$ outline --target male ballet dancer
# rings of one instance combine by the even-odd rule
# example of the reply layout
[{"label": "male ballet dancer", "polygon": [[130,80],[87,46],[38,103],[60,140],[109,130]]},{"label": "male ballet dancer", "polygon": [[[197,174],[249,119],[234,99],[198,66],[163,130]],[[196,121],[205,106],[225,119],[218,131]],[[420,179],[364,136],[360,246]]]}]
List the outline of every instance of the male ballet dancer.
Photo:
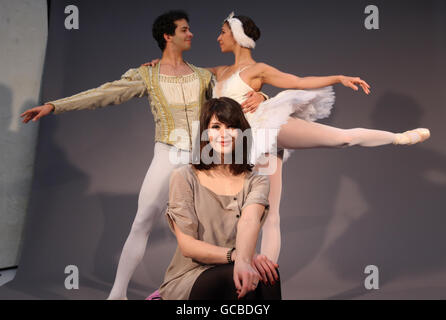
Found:
[{"label": "male ballet dancer", "polygon": [[[155,67],[145,66],[130,69],[118,80],[106,83],[97,88],[89,90],[27,110],[21,116],[24,122],[35,121],[51,113],[58,114],[73,110],[92,109],[125,102],[133,98],[148,95],[155,123],[155,139],[154,156],[147,172],[140,191],[136,216],[122,251],[114,284],[108,299],[126,299],[128,283],[136,268],[143,257],[149,235],[154,223],[165,207],[168,199],[169,178],[173,169],[190,161],[192,146],[192,122],[198,121],[201,106],[212,92],[212,74],[208,70],[197,67],[183,60],[182,54],[191,48],[191,40],[194,35],[190,32],[188,15],[182,11],[170,11],[158,17],[153,24],[152,33],[163,53],[160,62]],[[246,101],[246,105],[257,105],[264,100],[264,95],[253,92]],[[178,164],[169,161],[169,152],[174,153],[181,160]]]}]

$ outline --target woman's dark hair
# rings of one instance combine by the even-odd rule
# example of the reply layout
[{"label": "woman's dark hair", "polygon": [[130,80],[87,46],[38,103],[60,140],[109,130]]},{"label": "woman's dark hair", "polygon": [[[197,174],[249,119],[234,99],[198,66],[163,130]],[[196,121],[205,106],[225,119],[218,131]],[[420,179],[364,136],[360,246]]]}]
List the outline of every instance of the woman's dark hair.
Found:
[{"label": "woman's dark hair", "polygon": [[260,30],[257,26],[252,19],[246,16],[241,15],[239,16],[235,16],[233,17],[239,19],[242,23],[244,31],[245,34],[249,37],[256,41],[260,38],[261,34]]},{"label": "woman's dark hair", "polygon": [[152,27],[152,34],[154,38],[157,42],[161,50],[164,51],[166,46],[166,42],[164,38],[164,34],[170,35],[174,35],[177,26],[174,22],[178,20],[184,19],[189,23],[189,19],[187,13],[181,10],[172,10],[157,17]]},{"label": "woman's dark hair", "polygon": [[[235,143],[235,150],[242,150],[242,161],[235,161],[236,152],[233,149],[232,156],[232,161],[229,167],[232,174],[237,175],[247,172],[251,172],[254,165],[249,163],[249,158],[252,142],[251,130],[246,130],[251,128],[245,117],[240,104],[231,98],[225,97],[215,99],[210,99],[202,106],[200,114],[200,128],[199,137],[201,137],[200,142],[200,163],[192,165],[198,170],[210,170],[219,164],[212,163],[208,164],[204,163],[201,156],[204,147],[208,145],[209,141],[209,137],[206,131],[214,114],[219,121],[229,127],[241,130],[242,135],[239,134]],[[210,157],[214,157],[213,150],[212,148],[209,153]]]}]

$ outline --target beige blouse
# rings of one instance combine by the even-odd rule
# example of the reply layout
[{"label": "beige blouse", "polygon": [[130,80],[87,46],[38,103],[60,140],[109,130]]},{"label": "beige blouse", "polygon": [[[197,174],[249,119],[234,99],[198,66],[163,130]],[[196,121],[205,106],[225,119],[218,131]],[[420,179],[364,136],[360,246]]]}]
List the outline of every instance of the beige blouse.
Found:
[{"label": "beige blouse", "polygon": [[[262,226],[269,211],[268,195],[269,191],[269,178],[254,171],[246,175],[243,188],[237,195],[218,195],[200,183],[192,165],[185,165],[173,171],[170,178],[169,199],[167,209],[165,213],[172,231],[174,232],[172,220],[182,232],[199,240],[218,246],[230,248],[235,247],[237,228],[237,224],[244,208],[250,204],[257,203],[265,206],[265,211],[261,219]],[[164,281],[159,290],[161,297],[167,300],[188,300],[193,285],[200,274],[215,265],[206,265],[187,257],[183,256],[178,246],[165,275]]]}]

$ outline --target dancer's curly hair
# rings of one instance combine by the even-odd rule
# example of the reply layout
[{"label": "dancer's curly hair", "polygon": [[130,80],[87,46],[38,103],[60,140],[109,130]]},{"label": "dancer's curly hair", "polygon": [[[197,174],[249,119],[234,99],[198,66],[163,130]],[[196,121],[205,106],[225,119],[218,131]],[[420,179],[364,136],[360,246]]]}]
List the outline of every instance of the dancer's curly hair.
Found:
[{"label": "dancer's curly hair", "polygon": [[161,50],[164,51],[166,46],[166,42],[164,38],[164,34],[170,35],[174,35],[177,26],[174,22],[178,20],[184,19],[189,23],[189,18],[187,13],[181,10],[173,10],[163,14],[156,18],[152,28],[152,34],[154,38],[157,42]]}]

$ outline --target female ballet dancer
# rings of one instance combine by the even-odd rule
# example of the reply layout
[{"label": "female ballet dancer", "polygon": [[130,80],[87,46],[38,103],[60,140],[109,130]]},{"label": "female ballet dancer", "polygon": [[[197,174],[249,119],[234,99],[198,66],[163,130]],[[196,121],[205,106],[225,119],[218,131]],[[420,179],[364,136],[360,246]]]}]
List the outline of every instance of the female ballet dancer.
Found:
[{"label": "female ballet dancer", "polygon": [[[334,100],[334,95],[331,85],[340,83],[357,91],[359,85],[366,94],[370,94],[370,86],[358,77],[337,76],[315,77],[300,77],[282,72],[267,64],[255,62],[251,52],[260,36],[260,31],[251,18],[244,16],[235,16],[232,12],[224,22],[217,40],[223,53],[230,52],[234,54],[235,60],[233,65],[208,68],[217,79],[212,93],[214,98],[229,97],[240,103],[253,131],[254,143],[251,155],[251,161],[257,164],[263,154],[267,154],[267,160],[275,163],[276,170],[270,174],[270,192],[269,196],[270,212],[262,229],[261,254],[256,257],[255,265],[264,280],[274,281],[272,262],[278,261],[281,246],[279,209],[282,184],[282,166],[289,153],[289,149],[296,149],[326,147],[344,147],[357,145],[367,147],[372,147],[390,144],[401,145],[409,145],[421,142],[429,138],[430,134],[428,129],[420,128],[402,133],[398,133],[360,128],[342,129],[313,122],[329,116]],[[265,83],[280,88],[300,90],[286,90],[256,107],[242,101],[251,90],[259,91]],[[273,136],[266,144],[265,139],[255,139],[258,129],[270,129]],[[159,60],[153,60],[150,65],[156,64]],[[265,166],[258,164],[257,169]]]},{"label": "female ballet dancer", "polygon": [[[224,96],[229,97],[242,104],[242,98],[247,92],[260,90],[265,83],[276,87],[290,89],[309,89],[324,88],[317,90],[287,90],[255,107],[246,104],[242,105],[248,121],[253,128],[278,128],[277,140],[265,145],[255,144],[263,152],[273,151],[276,146],[279,150],[324,147],[338,147],[358,145],[366,147],[371,147],[389,144],[404,145],[410,145],[429,139],[430,133],[428,129],[420,128],[402,133],[395,133],[361,128],[341,129],[313,122],[318,119],[327,117],[334,101],[334,95],[329,86],[340,83],[357,91],[360,85],[366,94],[370,93],[370,86],[364,81],[357,77],[334,76],[322,77],[298,77],[294,75],[282,72],[264,63],[258,63],[253,59],[251,51],[255,46],[255,42],[260,36],[260,31],[251,18],[244,16],[235,16],[232,12],[224,22],[217,40],[222,52],[232,52],[235,58],[234,65],[209,68],[215,75],[217,81],[213,93],[214,98]],[[270,176],[270,192],[269,196],[270,212],[264,224],[261,246],[261,253],[274,262],[278,260],[280,249],[280,221],[279,210],[282,182],[282,165],[284,159],[280,150],[276,156],[272,153],[268,154],[269,161],[276,161],[277,169]],[[261,153],[255,153],[255,161]]]}]

